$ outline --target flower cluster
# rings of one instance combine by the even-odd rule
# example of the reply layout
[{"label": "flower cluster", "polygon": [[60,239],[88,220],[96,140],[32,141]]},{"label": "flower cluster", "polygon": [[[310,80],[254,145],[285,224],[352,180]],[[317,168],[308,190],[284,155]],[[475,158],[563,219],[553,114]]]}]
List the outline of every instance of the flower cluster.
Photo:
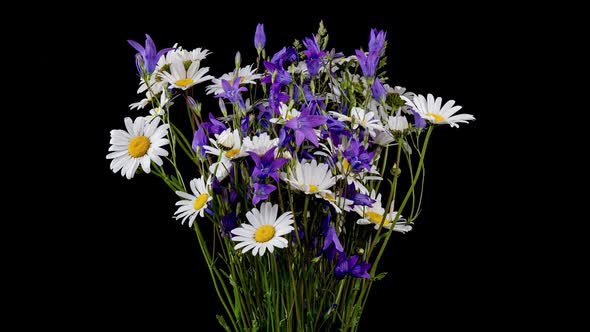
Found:
[{"label": "flower cluster", "polygon": [[[228,284],[241,290],[234,293],[218,290],[234,329],[259,325],[289,324],[303,328],[327,327],[326,316],[337,310],[341,326],[349,326],[367,295],[352,292],[355,279],[376,280],[375,271],[392,231],[404,233],[410,231],[420,209],[424,154],[433,128],[447,124],[454,128],[475,118],[470,114],[456,114],[461,108],[452,100],[442,103],[443,99],[411,93],[398,86],[391,86],[381,70],[385,65],[386,31],[371,30],[366,51],[358,49],[350,57],[327,47],[327,32],[322,24],[317,32],[266,57],[264,25],[258,24],[255,33],[256,62],[242,67],[239,52],[233,70],[216,78],[202,64],[211,53],[205,49],[186,50],[179,46],[158,50],[148,35],[144,46],[134,41],[128,41],[137,52],[136,63],[140,79],[138,93],[145,97],[129,107],[139,110],[151,109],[134,120],[125,118],[126,130],[112,130],[111,135],[111,169],[131,179],[140,169],[157,174],[179,197],[175,217],[196,230],[203,252],[211,268],[222,273],[212,275],[216,286]],[[303,287],[301,297],[296,293],[280,299],[267,295],[280,304],[281,319],[270,318],[265,310],[236,318],[235,313],[244,302],[255,301],[256,283],[263,279],[277,291],[293,292],[292,288]],[[210,110],[205,116],[199,97],[218,102],[220,113]],[[202,235],[199,223],[213,224],[216,231],[210,240]],[[342,289],[350,289],[348,300],[341,297]],[[398,181],[404,169],[409,181]],[[177,104],[185,105],[186,112],[178,112]],[[182,155],[191,163],[187,165],[180,162]],[[311,322],[305,311],[313,315]]]}]

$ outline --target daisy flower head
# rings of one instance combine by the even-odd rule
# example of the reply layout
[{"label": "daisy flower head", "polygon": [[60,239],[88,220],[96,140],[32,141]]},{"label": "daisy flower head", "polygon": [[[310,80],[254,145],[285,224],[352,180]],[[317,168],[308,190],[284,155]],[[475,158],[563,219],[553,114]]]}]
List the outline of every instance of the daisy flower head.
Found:
[{"label": "daisy flower head", "polygon": [[147,83],[143,76],[140,80],[139,86],[137,92],[137,94],[145,93],[145,98],[138,102],[129,105],[130,109],[142,109],[146,106],[163,91],[165,84],[161,79],[155,75],[151,75]]},{"label": "daisy flower head", "polygon": [[174,105],[173,104],[168,96],[168,94],[166,91],[162,91],[160,98],[160,101],[158,105],[149,111],[150,116],[148,117],[150,120],[156,117],[160,117],[164,115],[166,111],[166,109],[172,105]]},{"label": "daisy flower head", "polygon": [[337,112],[331,111],[330,113],[336,118],[341,121],[346,122],[350,122],[352,125],[352,129],[357,129],[359,125],[366,129],[369,133],[371,137],[375,137],[378,131],[383,131],[384,129],[380,120],[376,116],[375,112],[370,111],[368,112],[363,109],[359,107],[353,107],[350,112],[350,117]]},{"label": "daisy flower head", "polygon": [[253,64],[248,66],[241,68],[225,74],[218,78],[214,78],[210,81],[214,83],[206,87],[206,94],[211,94],[218,95],[224,92],[222,81],[225,80],[233,84],[235,80],[239,78],[241,84],[256,84],[256,80],[258,80],[263,76],[260,74],[256,74],[256,69],[252,69]]},{"label": "daisy flower head", "polygon": [[269,120],[272,123],[278,123],[283,124],[287,121],[297,117],[302,113],[297,110],[298,109],[293,108],[289,108],[289,106],[283,103],[280,103],[279,110],[279,117],[277,118],[273,118]]},{"label": "daisy flower head", "polygon": [[[217,180],[221,181],[227,177],[230,173],[230,172],[232,165],[232,161],[224,155],[222,155],[222,157],[216,162],[212,164],[209,168],[209,170],[212,176],[214,174]],[[213,181],[212,177],[208,183],[210,183]]]},{"label": "daisy flower head", "polygon": [[188,68],[186,69],[183,61],[179,58],[171,63],[170,68],[170,72],[166,71],[161,72],[160,76],[162,80],[170,84],[171,87],[179,89],[185,90],[199,83],[212,79],[214,77],[209,75],[205,76],[209,70],[209,67],[200,68],[200,62],[192,62]]},{"label": "daisy flower head", "polygon": [[354,205],[354,201],[340,196],[336,196],[333,192],[329,191],[321,192],[315,197],[320,197],[326,201],[335,209],[336,213],[342,213],[343,210],[347,212],[352,211]]},{"label": "daisy flower head", "polygon": [[332,174],[328,164],[323,163],[319,163],[314,159],[309,162],[297,163],[288,176],[284,172],[282,175],[283,180],[290,184],[291,188],[298,190],[307,194],[318,195],[322,193],[330,193],[329,187],[330,188],[335,185],[336,179]]},{"label": "daisy flower head", "polygon": [[191,51],[185,50],[181,48],[178,48],[175,52],[177,57],[183,61],[181,62],[188,62],[195,63],[193,62],[201,63],[199,62],[203,60],[211,53],[208,49],[197,48]]},{"label": "daisy flower head", "polygon": [[247,153],[242,150],[242,144],[240,134],[238,130],[232,130],[231,128],[227,128],[219,134],[215,134],[215,139],[209,138],[211,145],[207,145],[203,147],[206,151],[206,153],[218,156],[222,156],[230,160],[242,157],[247,156]]},{"label": "daisy flower head", "polygon": [[242,249],[242,254],[251,250],[254,256],[258,255],[263,256],[267,250],[271,253],[277,248],[285,248],[288,244],[288,240],[281,236],[288,234],[295,229],[291,226],[294,222],[292,212],[288,212],[284,213],[277,218],[278,210],[278,205],[266,202],[261,204],[260,210],[254,208],[245,214],[249,223],[243,223],[238,227],[233,229],[231,232],[235,236],[231,240],[239,242],[234,248],[235,250]]},{"label": "daisy flower head", "polygon": [[242,151],[247,152],[255,152],[258,156],[262,156],[268,151],[272,148],[278,146],[279,139],[277,138],[271,140],[267,133],[263,133],[252,138],[248,137],[244,138],[242,145]]},{"label": "daisy flower head", "polygon": [[426,98],[422,95],[418,94],[411,99],[402,95],[401,98],[424,119],[435,124],[448,124],[452,127],[459,127],[457,123],[468,123],[468,121],[475,120],[474,116],[470,114],[462,114],[454,115],[463,107],[459,106],[454,106],[455,102],[454,100],[448,100],[441,108],[442,101],[442,97],[435,98],[432,94],[428,94]]},{"label": "daisy flower head", "polygon": [[179,201],[175,204],[180,207],[175,213],[175,217],[177,220],[182,218],[182,225],[188,217],[189,221],[188,226],[191,228],[197,216],[203,217],[207,207],[207,203],[212,200],[212,196],[209,194],[210,188],[205,182],[202,176],[200,178],[196,178],[190,181],[190,187],[192,194],[187,193],[180,191],[176,191],[176,194],[183,199]]},{"label": "daisy flower head", "polygon": [[401,114],[401,110],[399,110],[395,116],[389,116],[388,119],[388,129],[397,137],[398,137],[404,133],[409,129],[409,125],[406,117],[402,115]]},{"label": "daisy flower head", "polygon": [[143,117],[137,117],[134,122],[128,117],[124,119],[126,130],[112,130],[109,151],[113,151],[106,156],[107,159],[112,159],[110,166],[114,173],[121,172],[127,179],[131,179],[135,174],[140,164],[144,172],[149,173],[151,160],[160,167],[163,163],[161,156],[168,157],[168,152],[161,147],[169,143],[168,139],[164,138],[168,132],[169,125],[165,124],[159,125],[160,119],[156,118],[150,121]]},{"label": "daisy flower head", "polygon": [[385,131],[377,131],[377,135],[376,136],[372,138],[372,142],[379,145],[384,147],[389,145],[394,142],[395,142],[395,138],[391,132],[387,130],[383,130]]},{"label": "daisy flower head", "polygon": [[[393,201],[389,213],[385,214],[385,210],[382,206],[381,199],[381,194],[376,194],[375,190],[372,190],[370,194],[370,198],[375,201],[371,207],[363,206],[355,206],[354,210],[362,217],[356,221],[358,225],[368,225],[372,224],[377,231],[382,226],[387,229],[391,229],[392,225],[398,214],[399,213],[393,210]],[[404,233],[412,229],[411,225],[405,222],[405,219],[400,215],[393,230]]]}]

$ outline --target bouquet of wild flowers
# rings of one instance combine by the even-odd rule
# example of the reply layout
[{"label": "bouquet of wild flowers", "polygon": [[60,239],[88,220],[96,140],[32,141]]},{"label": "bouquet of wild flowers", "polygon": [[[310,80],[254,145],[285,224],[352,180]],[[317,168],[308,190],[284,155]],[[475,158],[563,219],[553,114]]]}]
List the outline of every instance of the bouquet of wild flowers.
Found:
[{"label": "bouquet of wild flowers", "polygon": [[[217,319],[226,331],[253,331],[262,329],[276,331],[356,330],[373,282],[385,276],[377,268],[392,232],[409,232],[420,211],[424,176],[424,158],[432,131],[439,125],[455,125],[475,119],[469,114],[455,114],[461,109],[452,100],[442,104],[441,98],[413,94],[400,87],[391,87],[381,72],[385,64],[386,32],[371,30],[368,51],[361,49],[351,56],[327,49],[328,35],[321,23],[318,33],[281,49],[270,57],[266,56],[264,30],[260,23],[255,32],[256,63],[241,67],[241,55],[237,53],[234,70],[217,78],[207,75],[210,68],[201,66],[210,52],[200,48],[189,51],[177,46],[158,51],[149,35],[144,46],[128,41],[137,51],[136,63],[140,78],[138,93],[146,96],[131,109],[151,109],[142,117],[124,119],[126,130],[112,130],[108,159],[112,159],[111,169],[131,179],[140,170],[157,175],[179,196],[175,216],[195,231],[214,286],[225,312]],[[206,81],[205,94],[218,99],[221,117],[205,111],[197,97]]]}]

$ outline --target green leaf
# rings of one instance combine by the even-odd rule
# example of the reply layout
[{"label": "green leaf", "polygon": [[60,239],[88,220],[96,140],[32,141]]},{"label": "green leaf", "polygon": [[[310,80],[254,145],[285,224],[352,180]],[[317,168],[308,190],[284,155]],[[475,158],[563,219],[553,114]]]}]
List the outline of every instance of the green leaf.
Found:
[{"label": "green leaf", "polygon": [[318,34],[321,38],[322,37],[327,34],[327,31],[323,23],[323,20],[321,20],[319,24]]},{"label": "green leaf", "polygon": [[382,279],[389,273],[387,272],[383,272],[372,278],[375,281],[377,281]]},{"label": "green leaf", "polygon": [[216,315],[216,317],[219,323],[225,331],[231,332],[231,331],[229,327],[225,321],[222,315]]}]

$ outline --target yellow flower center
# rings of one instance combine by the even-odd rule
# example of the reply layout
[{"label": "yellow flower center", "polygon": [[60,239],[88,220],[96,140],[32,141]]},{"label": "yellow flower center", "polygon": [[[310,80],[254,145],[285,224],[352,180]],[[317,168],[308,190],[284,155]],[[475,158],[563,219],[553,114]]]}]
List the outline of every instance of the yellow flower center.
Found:
[{"label": "yellow flower center", "polygon": [[286,116],[287,120],[290,120],[294,118],[294,116],[290,114],[287,114]]},{"label": "yellow flower center", "polygon": [[209,197],[210,196],[206,193],[204,193],[195,199],[194,204],[193,206],[195,210],[199,211],[206,203]]},{"label": "yellow flower center", "polygon": [[427,113],[424,115],[428,116],[432,116],[435,120],[435,124],[436,123],[440,122],[444,120],[444,117],[438,114],[434,113]]},{"label": "yellow flower center", "polygon": [[175,85],[183,87],[186,87],[194,82],[193,79],[189,78],[182,78],[184,79],[180,79],[175,82]]},{"label": "yellow flower center", "polygon": [[332,202],[335,202],[335,197],[329,193],[325,193],[324,196],[325,199]]},{"label": "yellow flower center", "polygon": [[128,146],[128,152],[132,157],[137,158],[144,156],[147,152],[151,144],[150,139],[145,136],[135,136],[130,142]]},{"label": "yellow flower center", "polygon": [[266,242],[273,238],[275,234],[275,230],[274,226],[270,225],[263,225],[258,228],[255,232],[254,237],[255,241],[256,241],[260,243]]},{"label": "yellow flower center", "polygon": [[225,153],[226,157],[231,158],[233,157],[240,152],[240,149],[232,149],[230,150]]},{"label": "yellow flower center", "polygon": [[350,171],[351,169],[350,163],[349,163],[347,159],[343,159],[342,166],[345,171]]},{"label": "yellow flower center", "polygon": [[[231,85],[233,85],[233,84],[235,80],[236,79],[231,79],[227,82]],[[244,77],[240,77],[240,81],[239,79],[240,84],[244,81]]]},{"label": "yellow flower center", "polygon": [[315,185],[311,184],[307,186],[309,187],[308,192],[313,193],[318,192],[318,187]]},{"label": "yellow flower center", "polygon": [[[369,211],[365,213],[365,217],[367,217],[370,222],[377,224],[381,224],[381,223],[383,219],[383,215],[376,212],[370,211]],[[388,225],[390,223],[386,218],[383,223],[384,226]]]}]

